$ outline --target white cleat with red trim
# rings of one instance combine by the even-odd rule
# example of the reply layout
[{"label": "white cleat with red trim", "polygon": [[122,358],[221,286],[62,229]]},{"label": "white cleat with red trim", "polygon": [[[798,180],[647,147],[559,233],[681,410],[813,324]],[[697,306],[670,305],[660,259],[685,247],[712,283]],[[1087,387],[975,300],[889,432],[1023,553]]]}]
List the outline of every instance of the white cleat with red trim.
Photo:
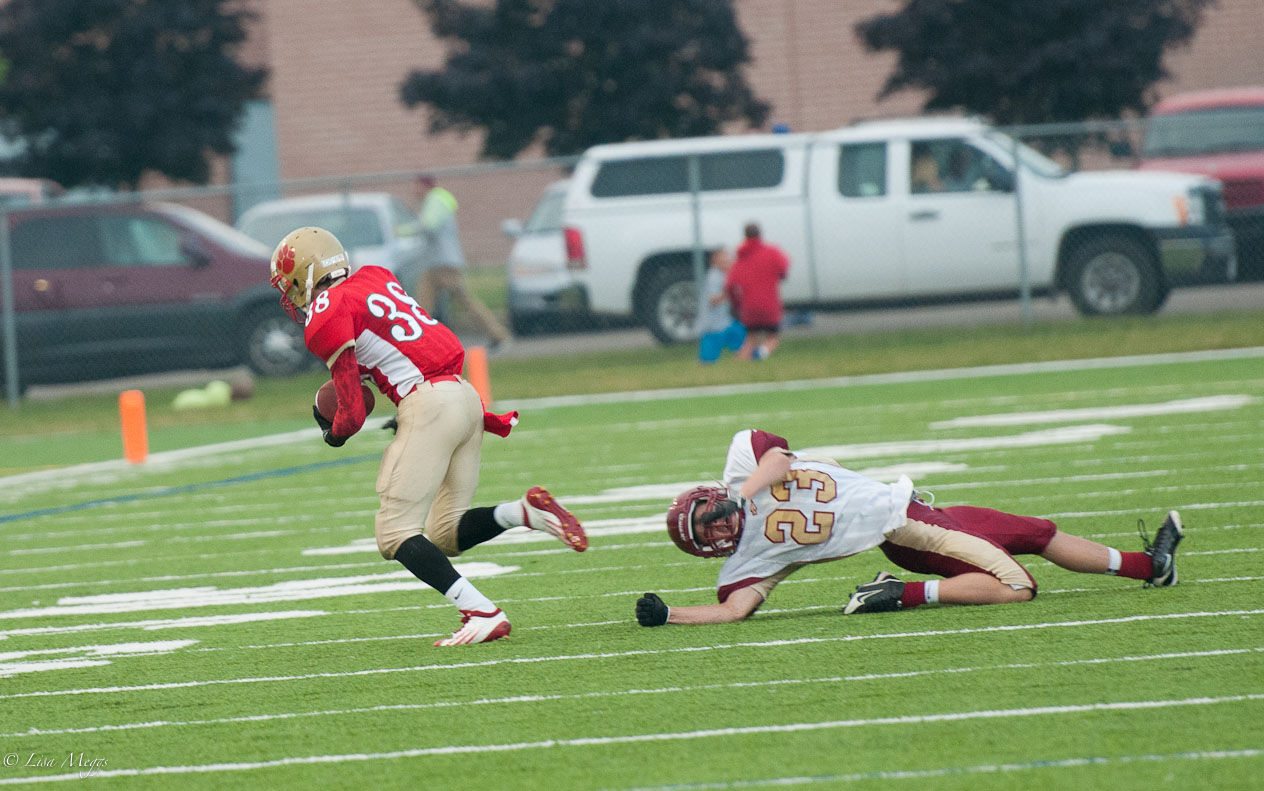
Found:
[{"label": "white cleat with red trim", "polygon": [[588,539],[579,521],[567,510],[560,505],[546,489],[537,486],[530,488],[522,500],[523,520],[528,528],[548,532],[576,551],[583,552],[588,546]]},{"label": "white cleat with red trim", "polygon": [[498,608],[491,612],[482,612],[461,610],[463,626],[450,637],[435,642],[434,646],[450,646],[489,642],[508,636],[511,630],[511,625],[503,611]]}]

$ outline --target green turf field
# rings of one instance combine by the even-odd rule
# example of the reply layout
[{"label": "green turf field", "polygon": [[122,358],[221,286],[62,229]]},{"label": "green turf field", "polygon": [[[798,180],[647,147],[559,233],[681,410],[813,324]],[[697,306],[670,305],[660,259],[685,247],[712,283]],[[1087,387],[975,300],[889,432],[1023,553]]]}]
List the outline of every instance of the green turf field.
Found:
[{"label": "green turf field", "polygon": [[[441,649],[431,644],[460,625],[447,601],[377,555],[371,539],[377,459],[388,437],[371,429],[336,451],[295,420],[262,421],[224,436],[234,442],[159,452],[139,468],[108,461],[0,478],[0,784],[93,780],[93,788],[727,789],[778,786],[861,789],[1080,788],[1257,789],[1264,774],[1264,489],[1264,357],[1255,352],[1116,365],[1075,364],[930,375],[910,373],[588,400],[520,401],[524,420],[509,439],[486,438],[479,505],[515,498],[533,483],[547,485],[590,529],[591,549],[578,555],[540,534],[512,532],[465,554],[459,566],[513,619],[512,637],[489,645]],[[1063,529],[1129,550],[1138,549],[1137,519],[1155,529],[1168,509],[1180,509],[1188,532],[1178,557],[1181,584],[1166,590],[1029,563],[1042,591],[1032,603],[980,608],[934,608],[844,617],[837,612],[853,588],[889,565],[877,551],[803,570],[781,586],[751,621],[724,626],[640,628],[632,608],[641,591],[657,591],[670,604],[712,603],[719,564],[676,551],[661,526],[668,498],[693,483],[716,479],[733,432],[750,426],[781,433],[797,448],[825,448],[849,466],[887,480],[905,469],[943,505],[971,503],[1055,518]]]}]

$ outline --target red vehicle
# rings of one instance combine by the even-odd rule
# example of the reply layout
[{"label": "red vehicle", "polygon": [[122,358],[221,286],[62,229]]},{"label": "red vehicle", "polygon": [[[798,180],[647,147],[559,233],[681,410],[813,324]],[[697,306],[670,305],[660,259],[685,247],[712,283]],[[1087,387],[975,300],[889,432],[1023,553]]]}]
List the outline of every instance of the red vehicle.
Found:
[{"label": "red vehicle", "polygon": [[1236,237],[1239,279],[1264,279],[1264,87],[1245,87],[1181,94],[1164,99],[1152,109],[1138,166],[1144,169],[1174,171],[1207,175],[1222,182],[1227,221]]},{"label": "red vehicle", "polygon": [[302,329],[283,313],[267,280],[270,249],[210,216],[176,204],[144,203],[113,205],[86,203],[8,210],[18,377],[21,389],[31,384],[78,381],[176,369],[230,366],[244,362],[261,375],[289,375],[308,368],[312,359],[303,346]]}]

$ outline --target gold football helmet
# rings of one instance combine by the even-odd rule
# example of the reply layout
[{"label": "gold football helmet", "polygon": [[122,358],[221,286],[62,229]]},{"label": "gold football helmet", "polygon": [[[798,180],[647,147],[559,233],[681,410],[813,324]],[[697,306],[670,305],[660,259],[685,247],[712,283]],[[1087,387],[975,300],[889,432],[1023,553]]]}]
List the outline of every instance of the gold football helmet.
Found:
[{"label": "gold football helmet", "polygon": [[326,282],[333,282],[347,277],[351,272],[348,254],[337,238],[325,229],[309,226],[292,231],[278,244],[271,258],[271,285],[281,292],[281,305],[296,322],[303,323],[302,313],[306,313],[314,288]]}]

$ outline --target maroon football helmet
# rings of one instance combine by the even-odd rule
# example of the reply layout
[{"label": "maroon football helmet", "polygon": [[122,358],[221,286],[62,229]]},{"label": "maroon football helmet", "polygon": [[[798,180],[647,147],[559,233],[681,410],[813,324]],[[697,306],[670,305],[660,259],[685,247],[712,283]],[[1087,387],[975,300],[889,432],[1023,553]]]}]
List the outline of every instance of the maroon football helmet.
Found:
[{"label": "maroon football helmet", "polygon": [[667,514],[668,533],[676,545],[684,552],[701,557],[723,557],[731,555],[735,550],[743,528],[744,510],[739,510],[721,519],[704,524],[696,520],[695,516],[711,511],[729,499],[727,490],[721,487],[698,486],[674,498]]}]

